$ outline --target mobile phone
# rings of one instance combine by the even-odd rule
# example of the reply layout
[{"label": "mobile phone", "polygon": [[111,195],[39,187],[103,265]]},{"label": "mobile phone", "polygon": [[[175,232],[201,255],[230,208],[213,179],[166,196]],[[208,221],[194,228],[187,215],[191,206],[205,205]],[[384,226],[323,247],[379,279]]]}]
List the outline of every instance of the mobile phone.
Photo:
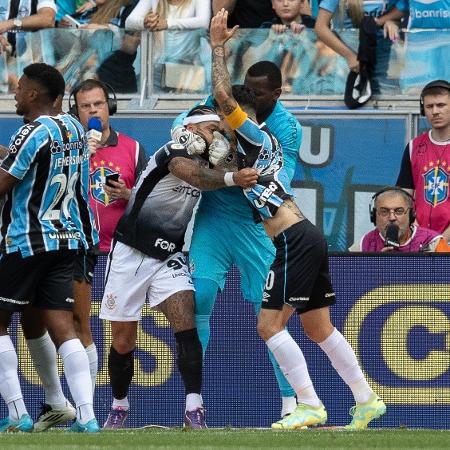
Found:
[{"label": "mobile phone", "polygon": [[79,28],[81,24],[70,15],[67,15],[67,14],[63,16],[63,19],[69,23],[70,24],[69,27],[74,28]]},{"label": "mobile phone", "polygon": [[119,178],[119,173],[113,173],[111,174],[107,174],[105,177],[105,184],[110,187],[115,187],[109,182],[112,181],[118,182]]}]

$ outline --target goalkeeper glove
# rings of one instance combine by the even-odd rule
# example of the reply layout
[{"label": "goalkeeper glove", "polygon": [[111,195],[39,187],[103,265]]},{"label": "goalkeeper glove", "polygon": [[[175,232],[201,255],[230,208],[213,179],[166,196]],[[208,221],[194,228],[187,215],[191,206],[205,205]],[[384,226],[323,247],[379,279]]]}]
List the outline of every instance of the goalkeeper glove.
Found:
[{"label": "goalkeeper glove", "polygon": [[179,126],[174,129],[171,132],[172,139],[176,142],[184,145],[187,151],[190,155],[201,154],[206,150],[206,144],[203,138],[200,136],[187,130],[184,126]]},{"label": "goalkeeper glove", "polygon": [[228,140],[218,131],[214,131],[213,134],[214,137],[212,142],[209,147],[209,162],[214,166],[222,166],[226,163],[230,163],[233,159],[233,154],[230,150],[230,145]]}]

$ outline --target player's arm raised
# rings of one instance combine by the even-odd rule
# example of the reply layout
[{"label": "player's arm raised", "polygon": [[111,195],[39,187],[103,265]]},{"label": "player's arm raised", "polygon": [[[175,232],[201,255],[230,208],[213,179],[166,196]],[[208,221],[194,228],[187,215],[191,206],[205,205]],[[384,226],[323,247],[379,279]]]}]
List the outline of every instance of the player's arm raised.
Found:
[{"label": "player's arm raised", "polygon": [[200,165],[196,161],[181,157],[174,157],[169,163],[168,167],[171,173],[178,178],[202,190],[211,190],[218,189],[223,187],[237,185],[243,188],[248,188],[255,185],[258,177],[256,170],[251,168],[245,168],[235,172],[224,172],[207,168]]},{"label": "player's arm raised", "polygon": [[233,97],[232,92],[232,87],[229,73],[226,64],[224,44],[231,38],[238,27],[236,26],[231,29],[227,29],[227,24],[228,12],[222,8],[211,20],[210,31],[210,41],[212,49],[212,70],[213,92],[214,97],[225,115],[228,115],[236,109],[237,103]]}]

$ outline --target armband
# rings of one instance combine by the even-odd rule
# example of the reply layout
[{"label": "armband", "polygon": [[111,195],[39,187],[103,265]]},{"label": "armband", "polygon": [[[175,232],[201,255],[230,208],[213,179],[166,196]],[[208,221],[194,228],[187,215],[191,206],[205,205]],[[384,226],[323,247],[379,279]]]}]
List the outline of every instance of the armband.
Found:
[{"label": "armband", "polygon": [[233,130],[234,130],[238,128],[244,123],[248,116],[247,115],[240,107],[238,104],[237,106],[230,114],[225,116],[225,118],[227,122]]}]

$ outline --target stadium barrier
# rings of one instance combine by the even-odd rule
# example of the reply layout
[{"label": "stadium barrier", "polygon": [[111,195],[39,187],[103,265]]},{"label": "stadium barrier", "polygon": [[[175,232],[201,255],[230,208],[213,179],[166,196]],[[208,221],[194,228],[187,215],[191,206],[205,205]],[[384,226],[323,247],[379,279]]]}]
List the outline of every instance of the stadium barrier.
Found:
[{"label": "stadium barrier", "polygon": [[[56,67],[65,75],[68,93],[78,81],[85,78],[96,76],[112,85],[117,92],[132,96],[140,96],[142,101],[157,96],[196,95],[205,96],[211,92],[211,56],[207,30],[173,30],[155,33],[102,29],[96,30],[62,29],[43,29],[37,32],[20,32],[16,34],[16,52],[0,54],[0,93],[12,93],[14,86],[24,67],[33,62],[45,62]],[[228,64],[233,83],[241,83],[247,68],[256,61],[266,59],[274,62],[282,69],[284,82],[283,91],[288,95],[312,98],[342,98],[348,69],[345,60],[318,40],[313,30],[307,29],[300,34],[286,33],[279,35],[268,29],[241,29],[229,45]],[[450,60],[450,30],[417,30],[403,33],[403,39],[391,44],[386,40],[386,50],[388,56],[380,82],[380,97],[415,96],[429,79],[450,79],[449,65],[441,62]],[[353,48],[358,46],[358,30],[346,30],[340,33],[341,38]]]},{"label": "stadium barrier", "polygon": [[[395,255],[331,254],[330,268],[338,303],[332,307],[333,322],[353,346],[369,382],[388,405],[387,413],[376,423],[377,427],[419,427],[448,429],[448,410],[450,401],[450,258],[444,255],[424,254]],[[242,299],[238,272],[233,269],[229,274],[224,292],[218,297],[212,320],[212,337],[205,361],[203,394],[209,427],[266,427],[279,418],[280,402],[278,390],[263,342],[256,334],[253,307]],[[181,426],[185,397],[181,380],[176,368],[174,339],[166,319],[159,313],[145,307],[139,329],[135,360],[135,374],[130,393],[131,410],[127,427],[140,427],[153,424],[164,426]],[[344,425],[350,421],[349,409],[353,404],[351,392],[337,375],[323,352],[306,338],[293,317],[289,326],[291,333],[303,349],[315,387],[329,414],[328,425]],[[92,323],[99,356],[99,372],[95,396],[95,410],[100,421],[104,421],[112,402],[107,373],[107,352],[110,346],[109,324],[98,319],[106,257],[101,257],[95,271],[93,295]],[[12,327],[13,340],[17,339],[20,373],[26,403],[35,418],[38,413],[43,394],[20,331],[15,321]],[[1,404],[0,413],[6,414],[6,406]]]}]

